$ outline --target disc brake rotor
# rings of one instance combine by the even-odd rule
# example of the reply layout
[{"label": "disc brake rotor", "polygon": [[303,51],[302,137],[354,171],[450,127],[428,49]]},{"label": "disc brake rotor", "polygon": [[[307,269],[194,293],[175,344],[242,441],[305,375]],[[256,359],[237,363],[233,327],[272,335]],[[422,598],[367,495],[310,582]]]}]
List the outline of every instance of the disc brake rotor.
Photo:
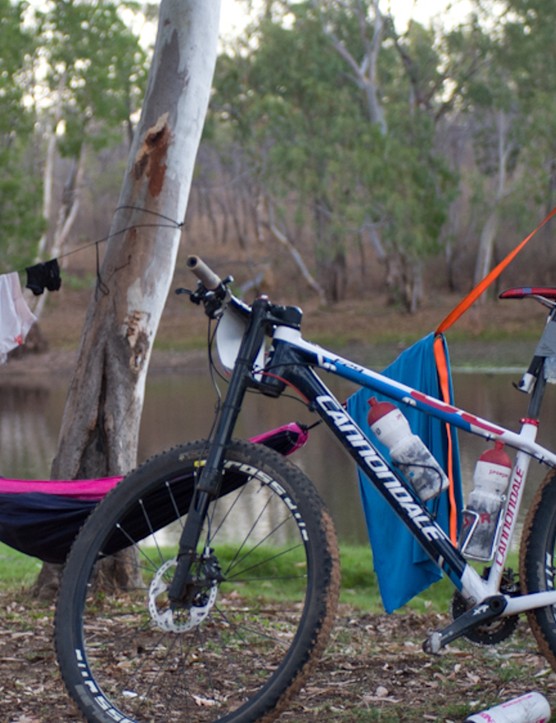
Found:
[{"label": "disc brake rotor", "polygon": [[207,617],[215,602],[218,588],[218,584],[215,580],[210,586],[197,595],[195,602],[189,608],[173,610],[169,605],[167,594],[171,579],[167,572],[177,565],[176,560],[168,560],[157,570],[149,587],[148,596],[148,606],[151,617],[156,626],[165,631],[179,633],[186,632],[199,625]]}]

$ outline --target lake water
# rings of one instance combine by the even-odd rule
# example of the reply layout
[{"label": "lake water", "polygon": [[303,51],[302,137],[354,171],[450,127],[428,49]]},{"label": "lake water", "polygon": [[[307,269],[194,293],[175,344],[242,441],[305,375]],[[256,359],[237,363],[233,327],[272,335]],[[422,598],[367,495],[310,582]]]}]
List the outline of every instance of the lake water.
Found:
[{"label": "lake water", "polygon": [[[55,453],[59,428],[66,396],[66,383],[54,382],[47,386],[28,388],[0,388],[1,409],[0,420],[0,474],[7,477],[30,478],[48,478],[52,459]],[[174,444],[207,436],[212,422],[216,397],[204,365],[183,374],[154,375],[147,386],[139,448],[139,461]],[[352,462],[323,426],[312,431],[308,445],[292,457],[315,483],[332,512],[340,538],[347,542],[358,543],[367,541],[367,534],[360,505],[355,471]],[[520,373],[455,373],[454,378],[456,405],[517,432],[520,418],[526,414],[527,397],[514,389],[511,383],[519,379]],[[240,436],[250,436],[293,420],[311,423],[315,418],[297,402],[289,399],[274,400],[250,394],[237,430]],[[465,491],[468,491],[476,459],[487,446],[483,440],[460,434],[461,460]],[[541,423],[540,442],[549,447],[555,426],[556,409],[550,403],[552,394],[549,388]],[[533,462],[525,502],[530,499],[545,470]],[[351,387],[337,387],[333,390],[342,398],[353,391]]]}]

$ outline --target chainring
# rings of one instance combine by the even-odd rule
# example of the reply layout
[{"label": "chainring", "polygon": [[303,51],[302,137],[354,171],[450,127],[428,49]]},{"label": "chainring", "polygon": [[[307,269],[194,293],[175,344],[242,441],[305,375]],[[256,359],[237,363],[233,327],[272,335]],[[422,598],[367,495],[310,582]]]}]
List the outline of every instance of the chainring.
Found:
[{"label": "chainring", "polygon": [[[515,631],[519,621],[519,615],[500,617],[482,625],[478,625],[463,635],[467,639],[474,644],[483,645],[497,645],[511,636]],[[519,587],[515,580],[515,576],[511,568],[504,571],[500,592],[511,596],[519,593]],[[451,610],[453,619],[457,618],[469,609],[469,605],[462,595],[457,591],[453,594]],[[489,567],[483,571],[483,578],[488,577]]]}]

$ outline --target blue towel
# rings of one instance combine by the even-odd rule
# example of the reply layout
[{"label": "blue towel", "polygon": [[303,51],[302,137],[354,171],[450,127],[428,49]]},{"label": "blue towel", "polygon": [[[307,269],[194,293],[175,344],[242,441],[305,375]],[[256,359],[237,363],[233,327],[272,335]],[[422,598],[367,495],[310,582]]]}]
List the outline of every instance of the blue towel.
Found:
[{"label": "blue towel", "polygon": [[[381,597],[386,612],[390,613],[399,608],[441,578],[442,574],[363,472],[359,471],[359,485]],[[383,373],[390,378],[394,379],[436,398],[442,398],[433,351],[434,334],[431,333],[404,351]],[[447,470],[448,445],[445,423],[402,404],[401,409],[408,420],[413,432],[421,438],[443,468]],[[347,399],[348,412],[384,455],[389,460],[389,454],[385,447],[377,441],[367,422],[369,407],[368,401],[371,396],[385,399],[363,388]],[[458,445],[455,430],[452,430],[452,441],[455,496],[459,516],[462,508],[462,492]],[[426,504],[431,511],[437,504],[437,521],[447,533],[449,529],[449,503],[447,490],[440,495],[439,500],[431,500]],[[450,378],[450,397],[449,403],[453,403],[453,391]],[[447,348],[444,340],[447,361],[449,365]]]}]

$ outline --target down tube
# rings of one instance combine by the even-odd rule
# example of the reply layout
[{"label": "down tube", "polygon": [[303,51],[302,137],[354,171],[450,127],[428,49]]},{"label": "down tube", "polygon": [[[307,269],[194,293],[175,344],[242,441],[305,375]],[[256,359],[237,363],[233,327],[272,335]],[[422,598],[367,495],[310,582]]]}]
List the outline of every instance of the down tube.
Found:
[{"label": "down tube", "polygon": [[339,440],[359,467],[364,472],[411,531],[430,557],[444,572],[458,589],[462,589],[462,577],[467,564],[465,559],[452,544],[449,538],[427,510],[414,496],[407,487],[392,471],[386,461],[343,407],[311,369],[305,368],[302,373],[296,375],[295,384],[312,402],[319,415]]}]

